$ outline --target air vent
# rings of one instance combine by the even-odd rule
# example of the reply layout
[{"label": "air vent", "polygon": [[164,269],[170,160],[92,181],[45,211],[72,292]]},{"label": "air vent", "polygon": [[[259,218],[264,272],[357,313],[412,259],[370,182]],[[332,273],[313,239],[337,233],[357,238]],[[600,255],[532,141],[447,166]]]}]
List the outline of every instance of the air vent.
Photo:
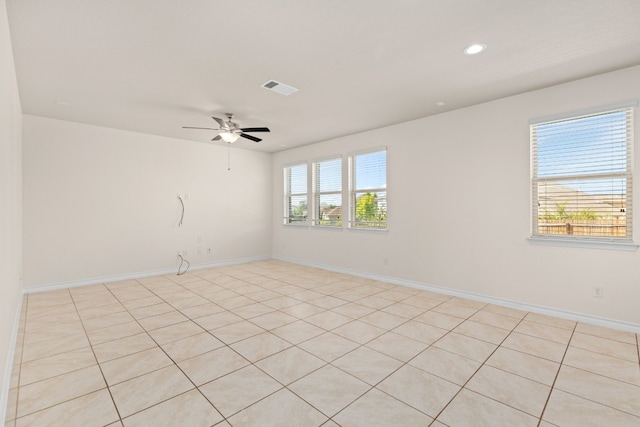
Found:
[{"label": "air vent", "polygon": [[260,86],[271,91],[287,96],[294,93],[298,91],[298,89],[294,87],[290,86],[274,80],[269,80]]}]

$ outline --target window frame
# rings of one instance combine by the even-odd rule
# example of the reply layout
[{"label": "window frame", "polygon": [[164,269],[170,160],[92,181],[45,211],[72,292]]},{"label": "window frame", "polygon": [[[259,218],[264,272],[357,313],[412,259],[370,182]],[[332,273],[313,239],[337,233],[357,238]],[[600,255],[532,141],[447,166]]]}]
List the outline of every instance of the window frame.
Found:
[{"label": "window frame", "polygon": [[[315,227],[319,227],[342,228],[344,223],[344,204],[343,187],[344,165],[343,156],[339,154],[334,156],[330,156],[318,159],[312,161],[312,188],[313,212],[311,220],[311,225]],[[320,164],[334,161],[338,161],[339,165],[339,190],[320,191],[320,183],[319,168]],[[333,221],[320,218],[320,197],[335,195],[340,197],[340,206],[341,212],[340,219]],[[321,222],[329,222],[324,224]]]},{"label": "window frame", "polygon": [[[530,185],[531,197],[530,220],[530,242],[557,245],[580,246],[629,250],[635,250],[638,246],[633,243],[633,219],[634,215],[633,202],[633,187],[634,147],[635,143],[634,130],[635,109],[638,101],[631,101],[623,103],[529,120],[530,139]],[[595,173],[591,171],[557,174],[545,177],[538,176],[539,167],[537,130],[539,126],[565,122],[614,113],[625,112],[626,133],[625,160],[626,165],[624,171],[605,171],[601,173]],[[540,232],[539,223],[541,212],[540,207],[539,191],[541,183],[567,180],[582,181],[601,179],[623,179],[626,187],[624,195],[626,215],[625,222],[625,236],[603,236],[544,233]],[[602,159],[611,159],[604,154]]]},{"label": "window frame", "polygon": [[[348,229],[352,230],[375,231],[379,232],[388,231],[389,227],[388,216],[388,148],[384,146],[350,153],[348,157],[349,204]],[[371,188],[356,188],[356,157],[377,153],[385,152],[385,187]],[[378,221],[371,221],[367,222],[357,221],[356,217],[357,201],[357,194],[364,193],[385,193],[385,218],[384,222]],[[374,224],[372,225],[363,225],[365,224]],[[383,226],[378,225],[383,223]]]},{"label": "window frame", "polygon": [[[301,161],[283,165],[282,169],[283,173],[284,196],[283,225],[290,226],[307,226],[309,222],[309,165],[307,161]],[[291,175],[286,171],[299,166],[305,166],[305,171],[304,175],[305,179],[304,192],[296,193],[291,191],[292,186]],[[305,196],[307,205],[306,214],[302,220],[296,220],[294,219],[300,217],[291,216],[291,201],[293,197],[300,197]]]}]

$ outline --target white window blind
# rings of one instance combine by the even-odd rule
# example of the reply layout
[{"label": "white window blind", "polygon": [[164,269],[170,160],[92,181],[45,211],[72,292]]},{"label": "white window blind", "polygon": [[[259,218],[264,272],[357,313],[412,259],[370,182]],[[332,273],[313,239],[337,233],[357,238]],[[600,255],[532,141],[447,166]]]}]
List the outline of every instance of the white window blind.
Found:
[{"label": "white window blind", "polygon": [[314,162],[314,209],[313,224],[321,226],[342,226],[342,159],[340,157],[327,160]]},{"label": "white window blind", "polygon": [[301,225],[306,224],[307,220],[308,208],[307,168],[306,161],[305,163],[298,164],[284,167],[284,192],[285,196],[284,219],[284,224],[297,224]]},{"label": "white window blind", "polygon": [[350,157],[350,181],[351,185],[350,194],[350,218],[349,223],[351,228],[364,228],[387,229],[387,151],[385,149],[361,154],[356,154]]},{"label": "white window blind", "polygon": [[632,191],[633,107],[625,107],[612,110],[570,118],[531,124],[532,232],[533,236],[553,236],[617,240],[632,240]]}]

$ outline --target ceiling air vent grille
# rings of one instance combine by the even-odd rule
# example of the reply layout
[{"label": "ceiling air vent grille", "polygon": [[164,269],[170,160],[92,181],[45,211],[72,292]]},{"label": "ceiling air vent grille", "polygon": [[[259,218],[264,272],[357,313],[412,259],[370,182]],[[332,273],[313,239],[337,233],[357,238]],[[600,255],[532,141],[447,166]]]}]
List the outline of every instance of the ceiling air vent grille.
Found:
[{"label": "ceiling air vent grille", "polygon": [[287,96],[294,93],[298,91],[298,89],[275,80],[269,80],[260,86],[271,91]]}]

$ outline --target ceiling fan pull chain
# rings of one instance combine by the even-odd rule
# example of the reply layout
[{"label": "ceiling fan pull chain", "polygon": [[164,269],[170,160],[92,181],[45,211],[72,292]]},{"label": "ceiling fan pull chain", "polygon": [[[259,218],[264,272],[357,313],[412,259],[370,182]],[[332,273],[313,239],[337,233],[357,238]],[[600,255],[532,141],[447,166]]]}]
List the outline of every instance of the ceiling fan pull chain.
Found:
[{"label": "ceiling fan pull chain", "polygon": [[230,144],[232,143],[228,143],[228,171],[232,170],[231,169],[230,164]]}]

